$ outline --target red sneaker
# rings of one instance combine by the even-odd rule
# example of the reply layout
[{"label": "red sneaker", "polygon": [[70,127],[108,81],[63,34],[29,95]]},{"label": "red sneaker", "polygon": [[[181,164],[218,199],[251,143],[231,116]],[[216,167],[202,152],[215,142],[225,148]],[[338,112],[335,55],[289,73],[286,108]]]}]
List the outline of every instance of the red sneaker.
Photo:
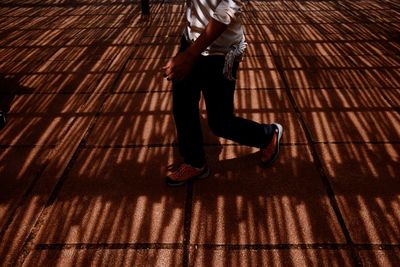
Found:
[{"label": "red sneaker", "polygon": [[180,186],[186,184],[188,181],[196,179],[203,179],[208,177],[210,173],[210,171],[207,165],[205,165],[201,168],[195,168],[188,164],[184,163],[180,165],[180,166],[177,170],[173,172],[166,177],[166,184],[169,186]]},{"label": "red sneaker", "polygon": [[274,131],[274,135],[270,143],[265,148],[261,149],[261,160],[262,164],[266,167],[270,166],[272,163],[276,161],[279,155],[280,149],[280,143],[283,133],[283,126],[277,123],[274,123],[272,124],[275,129]]}]

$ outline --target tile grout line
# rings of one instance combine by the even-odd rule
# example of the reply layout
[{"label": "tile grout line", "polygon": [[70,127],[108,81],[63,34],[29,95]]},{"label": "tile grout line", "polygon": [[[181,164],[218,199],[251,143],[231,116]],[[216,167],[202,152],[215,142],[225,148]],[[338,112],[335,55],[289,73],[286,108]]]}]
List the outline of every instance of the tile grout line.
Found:
[{"label": "tile grout line", "polygon": [[[53,7],[64,8],[72,8],[93,7],[103,7],[124,6],[128,6],[132,5],[132,3],[130,2],[121,2],[117,4],[110,3],[106,3],[86,4],[87,3],[80,4],[76,4],[60,3],[56,4],[38,3],[25,3],[27,4],[20,3],[16,4],[6,3],[0,4],[0,8],[49,8]],[[153,2],[158,3],[159,3],[163,0],[153,0]],[[138,3],[134,3],[133,4],[137,4]]]},{"label": "tile grout line", "polygon": [[[6,219],[5,222],[0,230],[0,239],[1,241],[3,237],[14,220],[17,213],[18,207],[22,206],[25,200],[30,194],[39,180],[42,174],[45,170],[48,165],[50,160],[49,157],[51,153],[49,152],[46,157],[45,161],[35,175],[28,187],[22,195],[14,206],[13,206],[11,211],[5,214]],[[46,150],[46,148],[43,149]]]},{"label": "tile grout line", "polygon": [[[14,95],[21,96],[37,96],[46,95],[55,96],[59,95],[66,96],[72,96],[99,95],[103,95],[106,93],[86,92],[75,92],[77,93],[69,92],[55,92],[35,91],[37,92],[19,91]],[[374,87],[324,87],[325,90],[346,90],[351,91],[366,90],[377,91],[377,90],[385,92],[386,91],[395,91],[399,89],[396,87],[384,87],[380,88]],[[123,91],[114,91],[109,94],[115,96],[128,95],[162,93],[172,93],[172,89],[161,89],[157,90],[151,90]],[[272,92],[286,91],[286,88],[236,88],[235,91],[243,92],[252,91],[257,92],[261,91]],[[319,90],[321,89],[316,87],[304,88],[292,88],[293,89],[301,89],[313,91]],[[8,94],[0,92],[0,96]],[[19,114],[17,113],[8,113],[11,114]],[[266,70],[261,68],[260,68],[260,70]],[[117,73],[116,71],[112,73]],[[103,74],[102,72],[98,74]],[[12,73],[8,75],[13,75]]]},{"label": "tile grout line", "polygon": [[[72,167],[76,161],[82,149],[82,146],[84,146],[90,133],[98,119],[100,112],[97,112],[96,113],[89,123],[89,125],[82,136],[76,149],[72,152],[72,156],[70,157],[68,162],[60,177],[53,188],[51,193],[45,204],[41,210],[39,215],[36,219],[28,234],[26,239],[21,247],[20,252],[14,260],[13,265],[18,266],[22,266],[24,262],[29,254],[34,248],[34,244],[33,243],[39,231],[48,215],[50,207],[52,206],[56,199],[64,184],[68,177],[70,171]],[[107,99],[107,96],[111,94],[114,88],[122,75],[122,71],[120,71],[114,80],[111,86],[109,91],[105,93],[99,95],[106,96],[100,101],[101,103],[98,108],[99,111],[101,110]],[[121,69],[122,70],[129,60],[130,56],[128,56],[125,61]],[[129,16],[125,21],[129,22]],[[84,103],[81,107],[85,107]],[[113,58],[115,59],[118,55]],[[70,128],[73,126],[71,124]]]},{"label": "tile grout line", "polygon": [[[238,249],[242,250],[251,249],[279,249],[286,246],[284,244],[270,245],[234,245],[190,244],[190,236],[191,218],[193,199],[193,185],[190,184],[186,195],[184,227],[184,238],[183,243],[162,244],[158,243],[142,244],[122,244],[122,246],[127,246],[127,248],[140,249],[154,248],[155,249],[184,249],[184,266],[188,266],[189,262],[189,256],[190,248],[197,246],[207,249],[216,249],[220,248],[230,250],[234,250]],[[284,90],[288,91],[290,102],[297,114],[301,124],[306,134],[308,142],[301,145],[310,145],[313,156],[316,162],[318,161],[317,168],[323,171],[325,176],[320,179],[326,180],[328,188],[333,195],[333,199],[335,199],[335,195],[329,183],[329,179],[326,176],[323,166],[314,145],[322,142],[312,141],[312,136],[308,129],[299,109],[296,104],[295,100],[291,94],[289,96],[290,88],[286,80],[285,74],[281,66],[277,63],[277,67],[279,74],[284,82],[285,86]],[[86,145],[87,138],[101,113],[99,111],[95,116],[90,126],[86,131],[81,142],[69,162],[60,180],[65,176],[64,180],[60,186],[59,191],[55,193],[54,200],[56,199],[59,192],[62,188],[64,182],[68,177],[71,166],[73,166],[82,149],[87,148],[93,148],[97,146]],[[98,245],[101,250],[103,245],[106,249],[116,249],[121,244],[62,244],[61,247],[65,245],[67,248],[90,249],[96,249]],[[285,244],[294,249],[307,249],[318,248],[321,244]],[[59,244],[38,244],[35,248],[40,250],[49,249],[58,249]],[[359,249],[360,244],[349,243],[345,244],[334,244],[331,246],[341,248],[350,249],[354,247]],[[110,93],[106,93],[102,104],[99,109],[101,110]],[[120,77],[120,74],[115,80],[113,84],[110,88],[113,88]],[[274,62],[280,61],[274,55]],[[376,246],[390,247],[390,245],[378,245]],[[373,244],[364,244],[366,248]],[[331,244],[322,244],[327,246],[327,250]],[[338,213],[341,215],[339,207]],[[364,144],[368,142],[359,142]],[[346,226],[343,219],[344,227]]]},{"label": "tile grout line", "polygon": [[[101,96],[105,95],[101,105],[100,105],[99,110],[95,115],[79,144],[77,148],[70,159],[60,179],[56,184],[44,208],[38,217],[35,224],[32,228],[30,233],[23,246],[24,248],[29,242],[29,240],[34,240],[34,231],[36,227],[40,228],[41,223],[40,222],[42,217],[46,217],[46,209],[52,205],[63,185],[68,175],[69,170],[74,163],[79,155],[81,148],[84,147],[88,136],[91,130],[96,122],[102,108],[102,107],[106,101],[108,96],[113,94],[113,89],[122,75],[122,71],[131,58],[131,54],[125,61],[121,68],[121,70],[117,72],[118,74],[113,83],[110,87],[111,89],[109,92],[97,94]],[[29,193],[33,190],[41,175],[45,170],[48,164],[49,160],[47,158],[46,162],[38,173],[26,192],[22,196],[20,203],[23,203],[24,199],[29,196]],[[0,237],[5,233],[9,226],[12,222],[14,218],[18,204],[8,218],[6,225],[7,227],[3,228],[0,233]],[[25,259],[24,255],[22,257],[18,255],[15,261],[24,263],[23,262]],[[0,146],[0,148],[21,147],[20,146],[12,146]],[[28,254],[30,252],[23,249],[21,249],[23,255],[24,254]],[[50,146],[35,145],[33,146],[28,147],[48,147]],[[72,122],[68,129],[72,129],[74,122]],[[69,95],[76,95],[73,93],[66,93]],[[94,95],[90,93],[87,93],[83,95]],[[108,68],[111,66],[111,58]],[[52,93],[55,95],[59,95],[60,93]],[[57,145],[55,145],[50,148],[56,148]],[[143,26],[138,26],[138,28],[143,28]],[[67,94],[62,92],[60,94]],[[83,103],[82,107],[86,105]],[[147,24],[146,28],[149,28]]]},{"label": "tile grout line", "polygon": [[190,251],[191,243],[190,245],[191,227],[192,216],[193,202],[193,183],[189,182],[186,187],[187,188],[185,202],[184,220],[183,239],[183,250],[182,263],[182,267],[188,267],[190,262]]},{"label": "tile grout line", "polygon": [[286,79],[285,75],[278,58],[276,58],[276,62],[278,71],[281,77],[283,82],[287,87],[287,93],[289,100],[294,110],[298,120],[303,129],[311,151],[312,156],[314,160],[314,164],[319,173],[320,178],[325,188],[330,204],[333,209],[342,231],[351,251],[352,257],[356,266],[362,266],[361,259],[358,253],[354,247],[353,242],[343,216],[341,212],[338,204],[333,190],[322,163],[317,151],[316,145],[317,143],[313,141],[312,135],[302,115],[300,110],[297,105],[293,96],[291,93],[290,88]]},{"label": "tile grout line", "polygon": [[394,111],[398,114],[400,114],[400,106],[395,104],[390,97],[388,97],[385,91],[386,90],[379,90],[379,93],[384,99],[391,107],[393,111]]},{"label": "tile grout line", "polygon": [[[135,148],[144,148],[167,147],[176,147],[178,143],[151,143],[147,144],[83,144],[79,146],[82,149],[103,149],[112,148],[116,149]],[[314,144],[321,144],[350,145],[348,144],[357,145],[381,145],[390,144],[395,145],[400,144],[400,141],[313,141]],[[57,147],[54,145],[20,145],[16,144],[14,145],[0,145],[0,149],[19,148],[34,149],[32,148],[53,149]],[[225,147],[242,146],[235,143],[226,144],[208,143],[203,144],[207,147],[212,147],[221,146]],[[309,144],[306,142],[286,142],[281,144],[281,146],[303,146]]]},{"label": "tile grout line", "polygon": [[[355,266],[363,266],[358,250],[354,246],[350,233],[347,227],[343,216],[341,212],[331,185],[327,176],[324,168],[320,159],[311,134],[291,92],[288,80],[287,80],[281,63],[279,57],[274,51],[271,46],[271,44],[267,41],[267,45],[274,59],[275,64],[278,72],[286,89],[287,94],[292,107],[294,110],[298,120],[304,131],[313,157],[315,166],[319,172],[321,180],[325,188],[325,190],[329,199],[329,202],[334,211],[336,217],[338,221],[354,262]],[[260,28],[256,26],[261,32],[263,31]]]},{"label": "tile grout line", "polygon": [[[98,45],[94,44],[66,44],[48,45],[44,46],[39,44],[31,45],[0,45],[0,49],[36,49],[45,48],[49,49],[54,48],[78,48],[93,47],[105,45],[112,45],[114,47],[119,47],[124,46],[119,44],[115,44],[105,42]],[[324,40],[325,41],[317,40],[310,41],[304,40],[294,40],[290,41],[284,40],[278,40],[274,41],[270,41],[271,44],[311,44],[330,44],[334,41]],[[335,40],[334,43],[341,44],[346,44],[359,43],[363,41],[370,43],[381,43],[383,39],[371,39],[367,40],[363,39],[357,40]],[[352,54],[353,57],[360,56],[371,56],[371,54],[364,52],[365,53]],[[154,46],[165,45],[165,43],[160,41],[149,44],[150,46]],[[261,24],[253,24],[246,27],[257,26],[274,26],[277,24],[271,24],[267,25]],[[399,53],[386,52],[380,55],[386,55],[399,56]],[[264,44],[265,40],[255,40],[251,43],[258,44]],[[91,30],[95,28],[73,28],[76,30]],[[320,25],[315,23],[306,23],[303,25],[311,25],[315,26]],[[104,30],[112,30],[117,28],[109,27],[104,27]],[[145,37],[161,37],[158,35],[148,35]],[[337,56],[337,54],[329,54],[327,55],[320,55],[323,56]],[[292,24],[284,24],[280,26],[286,26]],[[149,58],[143,57],[140,59],[149,59]],[[386,42],[392,42],[390,39]],[[173,46],[173,43],[167,45]],[[139,27],[130,27],[133,28],[141,28]],[[177,37],[176,35],[171,37]],[[305,55],[308,56],[313,56],[311,55]]]},{"label": "tile grout line", "polygon": [[[34,246],[33,242],[36,237],[36,235],[42,225],[44,220],[46,219],[49,207],[51,207],[58,195],[61,190],[64,183],[67,179],[70,170],[79,156],[80,152],[85,145],[88,137],[96,122],[101,113],[100,112],[96,112],[95,116],[91,121],[82,138],[72,155],[60,178],[53,189],[51,193],[49,198],[41,211],[29,233],[27,238],[26,238],[22,247],[19,254],[14,261],[14,265],[22,265]],[[111,86],[109,91],[98,95],[105,96],[102,100],[98,110],[101,110],[107,100],[107,96],[112,95],[117,84],[121,77],[123,73],[122,71],[131,58],[136,51],[133,51],[126,59],[121,68],[118,74],[114,80]],[[151,26],[151,23],[147,23],[143,26],[139,26],[144,29],[141,33],[142,37],[146,30],[145,29]],[[138,39],[138,44],[134,44],[133,46],[137,46],[141,44],[141,36]],[[128,17],[125,21],[129,22]],[[112,65],[109,63],[109,67]],[[114,59],[118,56],[116,55]],[[73,126],[71,124],[70,128]]]},{"label": "tile grout line", "polygon": [[[49,210],[55,201],[64,184],[68,177],[70,170],[75,163],[79,155],[81,150],[81,146],[85,144],[88,136],[96,121],[97,122],[98,112],[90,122],[88,127],[79,142],[79,144],[73,152],[62,174],[56,183],[50,194],[50,195],[45,204],[29,233],[21,249],[21,253],[20,254],[15,261],[14,265],[22,266],[26,258],[32,250],[33,243],[39,230],[43,224],[48,215]],[[100,110],[106,100],[105,96],[99,108]]]},{"label": "tile grout line", "polygon": [[[344,243],[288,243],[266,244],[231,244],[193,243],[186,246],[191,249],[226,250],[224,251],[239,250],[289,250],[293,249],[302,250],[335,250],[350,249],[351,245]],[[45,250],[66,250],[70,249],[79,250],[108,250],[123,249],[142,250],[153,249],[157,250],[164,249],[186,249],[182,243],[46,243],[44,244],[37,244],[34,249],[38,251]],[[383,244],[355,243],[354,246],[361,250],[387,250],[400,249],[400,244]]]},{"label": "tile grout line", "polygon": [[[190,242],[191,228],[193,197],[193,183],[189,182],[186,186],[186,193],[184,210],[183,235],[183,239],[182,243],[178,243],[177,245],[182,251],[182,267],[188,267],[190,264],[190,249],[191,247]],[[165,3],[165,0],[162,0],[160,5],[158,6],[158,10],[156,10],[156,13],[160,11]],[[168,144],[168,146],[173,146],[174,148],[178,144]],[[172,90],[161,90],[163,91],[172,92]],[[154,11],[150,13],[154,15]],[[168,58],[171,56],[167,56],[164,58]],[[142,34],[145,35],[146,31]],[[161,144],[162,147],[165,144]],[[148,93],[153,93],[152,91]],[[143,58],[138,58],[141,59]]]},{"label": "tile grout line", "polygon": [[[371,66],[367,67],[363,66],[359,67],[355,65],[353,66],[347,66],[343,67],[337,66],[322,66],[290,67],[286,67],[285,70],[290,71],[300,71],[304,70],[309,72],[317,70],[320,70],[328,72],[333,71],[375,71],[396,70],[400,70],[400,66]],[[59,70],[55,71],[39,71],[35,70],[29,71],[13,71],[3,72],[7,75],[31,76],[66,75],[81,74],[77,71],[63,71]],[[125,74],[146,74],[157,73],[158,69],[146,69],[142,71],[126,71]],[[276,69],[269,67],[257,67],[251,68],[245,67],[247,68],[241,68],[241,71],[263,71],[268,70],[273,71]],[[27,93],[20,92],[16,92],[17,95],[33,95],[46,94],[50,95],[58,93],[46,92],[32,92],[28,91]],[[105,72],[96,70],[94,71],[89,71],[85,74],[92,75],[101,75]],[[353,87],[355,88],[346,87],[347,90],[361,90],[361,87]],[[237,88],[239,90],[257,90],[258,88]],[[386,88],[368,87],[367,90],[385,89]],[[154,60],[155,58],[138,58],[138,60]],[[107,71],[106,74],[117,74],[118,71]],[[399,87],[394,86],[386,89],[396,90]],[[67,95],[73,93],[65,92],[59,92],[62,94]],[[79,94],[89,94],[92,92],[80,92]],[[133,94],[138,92],[127,92],[124,94]],[[91,62],[95,61],[98,62],[101,60],[91,60],[86,62]],[[161,60],[169,58],[170,57],[166,57],[164,58],[156,58]],[[265,58],[265,56],[257,56],[257,58]],[[275,88],[272,90],[283,90],[280,88]],[[311,90],[314,88],[303,88],[307,90]],[[154,92],[152,91],[138,91],[141,92]],[[13,63],[13,61],[7,61],[9,64]],[[0,93],[0,95],[6,95],[7,93]],[[266,89],[260,87],[259,90]],[[337,88],[335,86],[332,90]],[[27,61],[23,63],[29,63]]]}]

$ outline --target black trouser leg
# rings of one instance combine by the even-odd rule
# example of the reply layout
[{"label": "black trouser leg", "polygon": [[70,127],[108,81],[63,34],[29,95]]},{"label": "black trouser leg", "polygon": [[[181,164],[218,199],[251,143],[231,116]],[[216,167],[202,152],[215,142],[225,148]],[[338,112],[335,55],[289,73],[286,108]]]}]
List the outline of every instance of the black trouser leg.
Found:
[{"label": "black trouser leg", "polygon": [[[200,167],[204,165],[205,159],[199,109],[200,92],[202,91],[205,99],[209,124],[212,131],[218,136],[232,140],[240,144],[254,147],[263,148],[269,144],[273,136],[273,128],[269,125],[260,124],[253,121],[238,117],[234,115],[234,101],[235,81],[230,81],[225,78],[222,72],[224,64],[224,56],[202,56],[195,64],[190,74],[183,81],[173,82],[173,113],[177,131],[179,150],[185,162],[196,167]],[[183,51],[188,45],[183,39],[180,51]],[[234,68],[234,74],[238,67],[237,63]]]},{"label": "black trouser leg", "polygon": [[185,163],[189,164],[195,167],[200,167],[204,165],[205,161],[202,132],[201,128],[199,108],[200,92],[200,88],[194,77],[191,75],[185,79],[185,80],[173,83],[173,113],[177,131],[178,145],[180,153],[183,158]]},{"label": "black trouser leg", "polygon": [[[207,82],[203,89],[203,93],[206,103],[209,125],[212,131],[218,136],[235,141],[236,142],[243,145],[261,148],[265,148],[272,138],[273,134],[272,128],[268,125],[261,124],[234,115],[234,101],[235,81],[230,81],[226,79],[222,73],[224,62],[224,57],[220,56],[211,56],[203,59],[202,69],[205,70],[204,74],[207,78]],[[238,62],[234,67],[234,72],[235,74],[238,67]]]}]

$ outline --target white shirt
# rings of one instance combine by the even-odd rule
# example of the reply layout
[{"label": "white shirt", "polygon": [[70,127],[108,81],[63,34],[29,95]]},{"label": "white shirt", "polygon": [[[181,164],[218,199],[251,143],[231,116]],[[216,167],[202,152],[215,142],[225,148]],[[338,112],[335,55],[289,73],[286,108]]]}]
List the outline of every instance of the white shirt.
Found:
[{"label": "white shirt", "polygon": [[187,0],[186,5],[187,6],[186,13],[187,26],[185,27],[184,34],[186,38],[189,42],[193,42],[198,38],[212,18],[224,24],[228,25],[228,27],[201,55],[226,55],[231,50],[241,46],[244,51],[245,45],[243,28],[240,16],[241,14],[241,0]]}]

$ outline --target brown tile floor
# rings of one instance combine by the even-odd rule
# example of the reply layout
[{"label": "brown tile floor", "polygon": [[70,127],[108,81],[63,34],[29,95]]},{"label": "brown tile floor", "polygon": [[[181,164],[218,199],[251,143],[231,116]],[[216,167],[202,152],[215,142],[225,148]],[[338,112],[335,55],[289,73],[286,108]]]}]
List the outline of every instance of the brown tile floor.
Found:
[{"label": "brown tile floor", "polygon": [[[151,1],[151,20],[141,21],[139,1],[73,0],[1,0],[0,8],[0,108],[8,112],[8,123],[0,132],[0,265],[53,266],[400,266],[400,17],[400,3],[396,0],[248,1],[244,7],[243,20],[249,46],[239,71],[235,103],[240,116],[260,121],[280,121],[285,127],[281,158],[267,171],[257,165],[257,151],[213,136],[203,119],[207,155],[213,171],[211,178],[179,188],[167,188],[162,181],[165,172],[179,161],[171,109],[171,84],[163,78],[159,68],[177,51],[183,24],[184,1]],[[202,102],[202,117],[206,113]]]}]

